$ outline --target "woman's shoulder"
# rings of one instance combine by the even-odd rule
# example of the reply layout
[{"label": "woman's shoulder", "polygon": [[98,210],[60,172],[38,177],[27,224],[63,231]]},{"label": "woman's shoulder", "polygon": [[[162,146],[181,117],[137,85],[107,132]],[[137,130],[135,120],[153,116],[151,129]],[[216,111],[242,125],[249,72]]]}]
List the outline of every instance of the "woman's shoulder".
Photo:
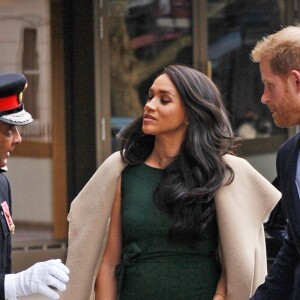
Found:
[{"label": "woman's shoulder", "polygon": [[231,166],[232,168],[239,167],[243,167],[248,168],[246,167],[252,168],[252,167],[249,162],[245,159],[234,155],[229,154],[225,154],[223,157],[223,158],[227,164]]},{"label": "woman's shoulder", "polygon": [[98,177],[99,175],[104,176],[110,177],[111,176],[119,176],[122,171],[126,166],[127,165],[122,159],[120,151],[118,151],[108,156],[98,168],[95,173],[93,177]]},{"label": "woman's shoulder", "polygon": [[225,161],[229,166],[230,166],[233,171],[234,175],[234,181],[245,178],[250,178],[252,181],[255,177],[258,180],[262,180],[266,181],[266,178],[255,168],[245,159],[240,157],[228,154],[227,154],[223,157]]},{"label": "woman's shoulder", "polygon": [[114,165],[116,166],[121,165],[119,166],[123,166],[127,165],[123,162],[121,155],[121,152],[119,151],[113,153],[104,160],[100,167],[105,166],[109,167]]}]

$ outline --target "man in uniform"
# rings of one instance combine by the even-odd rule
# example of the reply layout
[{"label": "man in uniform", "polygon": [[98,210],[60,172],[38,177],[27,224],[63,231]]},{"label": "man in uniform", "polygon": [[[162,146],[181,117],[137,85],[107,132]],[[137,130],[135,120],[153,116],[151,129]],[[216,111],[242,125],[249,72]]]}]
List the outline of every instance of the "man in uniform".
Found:
[{"label": "man in uniform", "polygon": [[37,293],[41,293],[53,299],[59,299],[59,295],[54,289],[61,291],[67,289],[65,284],[68,280],[69,269],[58,259],[53,259],[35,264],[26,270],[15,274],[11,274],[11,235],[14,231],[14,224],[11,215],[11,210],[12,206],[11,199],[10,186],[6,177],[3,173],[7,165],[7,161],[15,146],[21,143],[21,136],[16,126],[22,126],[31,123],[33,120],[30,114],[25,111],[22,101],[22,94],[27,86],[27,80],[23,74],[15,73],[10,74],[0,74],[0,173],[0,225],[1,229],[0,238],[0,300],[6,299],[13,300],[20,296],[25,296]]}]

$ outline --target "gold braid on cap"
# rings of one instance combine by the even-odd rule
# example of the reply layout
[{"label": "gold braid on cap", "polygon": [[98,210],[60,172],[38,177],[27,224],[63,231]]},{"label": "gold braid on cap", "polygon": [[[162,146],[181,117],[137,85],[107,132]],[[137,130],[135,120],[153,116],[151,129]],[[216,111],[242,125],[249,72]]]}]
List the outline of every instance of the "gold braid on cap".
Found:
[{"label": "gold braid on cap", "polygon": [[27,89],[28,85],[27,81],[24,86],[23,90],[18,96],[18,100],[19,104],[22,104],[23,98],[23,92]]}]

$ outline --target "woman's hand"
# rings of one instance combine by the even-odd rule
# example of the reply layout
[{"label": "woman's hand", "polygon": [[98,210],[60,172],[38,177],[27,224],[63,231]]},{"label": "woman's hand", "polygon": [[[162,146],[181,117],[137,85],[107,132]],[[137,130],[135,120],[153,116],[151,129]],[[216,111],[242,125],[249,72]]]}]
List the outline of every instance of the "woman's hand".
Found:
[{"label": "woman's hand", "polygon": [[222,269],[221,275],[217,285],[215,294],[213,300],[226,300],[227,286],[226,273],[224,269]]},{"label": "woman's hand", "polygon": [[219,293],[217,292],[214,297],[213,300],[226,300],[226,295],[222,293]]}]

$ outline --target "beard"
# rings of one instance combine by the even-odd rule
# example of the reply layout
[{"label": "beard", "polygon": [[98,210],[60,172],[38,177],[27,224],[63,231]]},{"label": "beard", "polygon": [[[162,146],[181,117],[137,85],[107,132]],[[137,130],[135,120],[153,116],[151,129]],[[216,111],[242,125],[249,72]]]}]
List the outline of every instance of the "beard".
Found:
[{"label": "beard", "polygon": [[284,96],[284,100],[276,107],[276,111],[273,115],[274,122],[278,127],[283,128],[287,128],[295,125],[300,124],[300,105],[297,100],[291,92],[288,86],[286,85]]}]

